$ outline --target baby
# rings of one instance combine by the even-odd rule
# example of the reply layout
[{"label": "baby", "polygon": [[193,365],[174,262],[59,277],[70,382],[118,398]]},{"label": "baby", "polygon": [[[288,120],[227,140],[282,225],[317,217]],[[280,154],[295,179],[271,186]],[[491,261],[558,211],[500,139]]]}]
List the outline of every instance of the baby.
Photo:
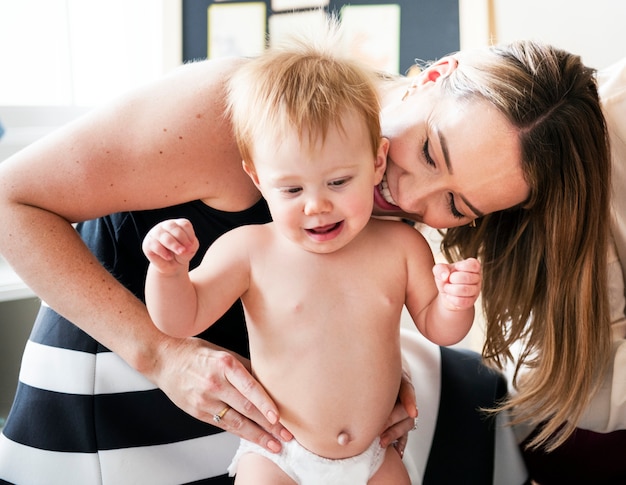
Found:
[{"label": "baby", "polygon": [[[142,248],[150,261],[146,290],[147,307],[156,325],[167,334],[184,337],[200,333],[241,297],[249,334],[252,372],[276,404],[279,416],[267,416],[270,421],[280,420],[295,436],[276,455],[253,443],[243,441],[230,469],[238,483],[271,484],[410,484],[408,475],[395,448],[382,449],[378,438],[397,400],[402,370],[399,337],[401,311],[405,304],[419,330],[433,342],[446,346],[460,341],[471,327],[481,283],[480,266],[475,258],[436,267],[428,244],[415,228],[401,222],[371,218],[374,189],[384,179],[388,141],[381,137],[376,85],[369,72],[352,61],[339,58],[330,47],[294,41],[290,47],[275,47],[242,65],[230,81],[228,92],[229,111],[243,161],[243,167],[268,204],[273,220],[270,224],[245,226],[227,232],[209,248],[200,266],[189,273],[189,262],[199,247],[190,223],[185,220],[167,220],[149,231]],[[217,418],[238,410],[226,405]]]}]

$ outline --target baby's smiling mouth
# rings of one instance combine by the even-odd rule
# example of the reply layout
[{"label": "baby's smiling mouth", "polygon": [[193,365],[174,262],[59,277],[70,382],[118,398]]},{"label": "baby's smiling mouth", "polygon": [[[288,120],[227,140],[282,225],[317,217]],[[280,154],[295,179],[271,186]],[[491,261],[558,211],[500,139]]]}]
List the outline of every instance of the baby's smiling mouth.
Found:
[{"label": "baby's smiling mouth", "polygon": [[386,202],[387,202],[395,206],[398,206],[397,202],[394,200],[391,194],[388,183],[387,178],[387,174],[385,173],[379,186],[380,188],[380,193]]},{"label": "baby's smiling mouth", "polygon": [[329,224],[308,229],[306,231],[313,234],[325,234],[329,233],[338,228],[341,224],[341,222],[330,224]]}]

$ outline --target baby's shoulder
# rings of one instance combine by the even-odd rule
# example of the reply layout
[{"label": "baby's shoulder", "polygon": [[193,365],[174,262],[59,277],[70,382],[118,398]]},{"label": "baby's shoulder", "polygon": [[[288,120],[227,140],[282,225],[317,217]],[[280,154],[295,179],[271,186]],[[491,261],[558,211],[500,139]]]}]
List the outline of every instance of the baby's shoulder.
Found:
[{"label": "baby's shoulder", "polygon": [[391,236],[414,241],[425,240],[423,235],[411,224],[403,221],[392,219],[384,219],[372,218],[370,222],[377,232],[381,232],[385,234],[385,237],[389,238]]},{"label": "baby's shoulder", "polygon": [[240,226],[232,229],[223,234],[218,240],[223,244],[260,244],[270,233],[270,229],[269,224],[252,224]]},{"label": "baby's shoulder", "polygon": [[415,226],[398,220],[383,220],[377,219],[372,221],[375,225],[374,237],[378,241],[377,244],[382,244],[384,251],[388,252],[392,251],[398,255],[403,254],[410,259],[423,254],[432,254],[431,247],[425,238]]},{"label": "baby's shoulder", "polygon": [[271,229],[270,228],[269,223],[265,224],[249,224],[242,226],[236,227],[227,232],[222,235],[222,239],[230,241],[247,241],[251,243],[260,239],[266,234],[270,234]]}]

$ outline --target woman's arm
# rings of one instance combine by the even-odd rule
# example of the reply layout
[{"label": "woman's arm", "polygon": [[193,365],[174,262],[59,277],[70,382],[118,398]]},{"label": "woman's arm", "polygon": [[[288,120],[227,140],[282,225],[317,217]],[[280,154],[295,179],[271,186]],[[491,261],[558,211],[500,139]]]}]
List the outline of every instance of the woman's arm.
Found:
[{"label": "woman's arm", "polygon": [[[156,208],[201,198],[217,209],[239,210],[249,207],[259,198],[258,193],[241,168],[239,157],[228,126],[223,117],[223,84],[235,61],[219,61],[185,66],[160,81],[93,112],[50,135],[0,164],[0,217],[5,228],[0,234],[0,252],[30,287],[52,307],[156,383],[185,411],[206,421],[227,402],[238,409],[248,410],[248,400],[258,402],[261,388],[236,358],[195,339],[173,339],[160,333],[150,321],[145,306],[110,275],[91,254],[70,224],[117,211]],[[252,422],[239,418],[229,425],[237,433],[267,447],[272,437]],[[260,410],[251,410],[245,415],[265,426]],[[181,368],[186,368],[185,382],[181,382]],[[250,389],[245,397],[236,388]],[[188,393],[194,388],[196,396]]]},{"label": "woman's arm", "polygon": [[145,368],[144,351],[127,349],[125,343],[116,341],[120,328],[110,328],[116,321],[111,302],[121,310],[117,315],[145,312],[92,257],[70,224],[118,211],[156,208],[201,198],[209,200],[214,208],[228,210],[245,209],[260,197],[239,165],[240,161],[228,127],[223,118],[223,83],[233,63],[187,65],[160,81],[93,112],[31,146],[0,164],[0,216],[7,230],[0,233],[0,251],[26,283],[52,307],[138,368]]}]

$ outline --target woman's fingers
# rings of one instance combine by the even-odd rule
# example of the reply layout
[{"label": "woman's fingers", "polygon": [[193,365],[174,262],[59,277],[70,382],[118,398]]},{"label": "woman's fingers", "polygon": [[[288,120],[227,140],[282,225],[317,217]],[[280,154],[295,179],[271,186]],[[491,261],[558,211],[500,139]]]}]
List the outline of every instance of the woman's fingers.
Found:
[{"label": "woman's fingers", "polygon": [[279,452],[281,448],[279,437],[284,441],[290,440],[294,437],[279,423],[272,425],[267,425],[268,428],[263,427],[249,417],[242,414],[236,409],[228,406],[227,411],[220,418],[218,423],[215,418],[220,416],[220,413],[211,415],[211,424],[244,438],[249,441],[254,442],[272,452]]},{"label": "woman's fingers", "polygon": [[406,417],[405,418],[395,423],[384,431],[380,438],[381,442],[381,446],[385,447],[396,443],[396,449],[402,454],[408,438],[408,433],[415,428],[416,418]]},{"label": "woman's fingers", "polygon": [[408,436],[408,432],[412,430],[418,414],[416,405],[414,388],[408,374],[403,372],[397,401],[388,420],[388,427],[380,436],[381,442],[381,446],[385,447],[395,443],[397,451],[400,451],[399,446],[403,451]]},{"label": "woman's fingers", "polygon": [[[221,396],[223,403],[227,403],[231,408],[220,421],[218,426],[274,451],[280,451],[280,445],[273,440],[272,436],[279,437],[284,440],[289,440],[293,437],[279,422],[278,410],[270,397],[261,385],[251,375],[245,367],[229,353],[225,352],[216,353],[215,357],[219,362],[217,366],[223,370],[216,375],[223,376],[223,381],[218,377],[219,382],[213,380],[209,386],[212,394]],[[208,418],[213,419],[214,415],[209,412],[202,419],[209,422]]]},{"label": "woman's fingers", "polygon": [[281,446],[278,438],[288,440],[293,437],[278,421],[278,412],[276,406],[259,383],[251,376],[239,357],[223,350],[214,348],[208,342],[195,338],[174,339],[175,344],[168,346],[166,358],[170,365],[162,366],[163,373],[158,376],[158,385],[177,406],[198,419],[231,432],[245,439],[256,443],[273,452],[279,451]]},{"label": "woman's fingers", "polygon": [[277,408],[263,387],[251,375],[242,365],[224,365],[224,375],[226,379],[241,395],[247,398],[244,408],[244,412],[249,411],[259,411],[266,420],[268,424],[272,425],[278,423],[278,410]]},{"label": "woman's fingers", "polygon": [[403,369],[398,397],[399,401],[405,410],[408,416],[416,418],[418,415],[418,411],[416,401],[415,390],[409,373],[406,371],[407,365],[403,360]]}]

